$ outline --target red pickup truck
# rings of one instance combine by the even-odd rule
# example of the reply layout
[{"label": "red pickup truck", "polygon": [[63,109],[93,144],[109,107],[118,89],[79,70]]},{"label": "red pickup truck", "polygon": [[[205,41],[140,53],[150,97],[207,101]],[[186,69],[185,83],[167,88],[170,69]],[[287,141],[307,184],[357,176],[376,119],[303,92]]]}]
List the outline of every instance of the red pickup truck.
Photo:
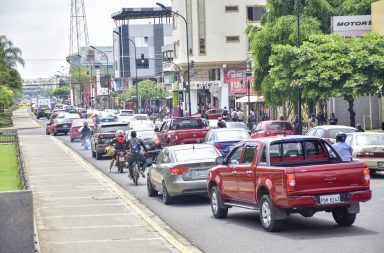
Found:
[{"label": "red pickup truck", "polygon": [[163,123],[157,135],[161,142],[161,146],[164,147],[174,145],[184,144],[191,143],[197,143],[199,139],[203,139],[207,133],[210,129],[205,127],[205,125],[201,119],[197,117],[174,117],[176,118],[169,119],[164,122]]},{"label": "red pickup truck", "polygon": [[360,208],[359,203],[371,200],[370,180],[369,171],[365,164],[361,162],[343,162],[330,144],[320,138],[303,136],[289,136],[287,137],[275,137],[261,138],[243,142],[235,146],[225,159],[221,156],[216,159],[217,166],[209,170],[208,179],[208,191],[211,201],[211,207],[213,214],[216,218],[226,218],[229,207],[241,207],[259,211],[261,223],[266,231],[275,231],[280,229],[290,213],[297,213],[309,218],[319,211],[332,212],[333,217],[337,224],[344,226],[352,225]]}]

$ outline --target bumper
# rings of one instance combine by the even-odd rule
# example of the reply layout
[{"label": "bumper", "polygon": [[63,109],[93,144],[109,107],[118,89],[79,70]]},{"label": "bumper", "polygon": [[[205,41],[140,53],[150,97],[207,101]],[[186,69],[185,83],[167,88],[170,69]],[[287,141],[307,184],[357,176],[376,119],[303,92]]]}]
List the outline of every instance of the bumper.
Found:
[{"label": "bumper", "polygon": [[[327,208],[341,206],[348,206],[354,203],[359,202],[364,202],[370,200],[372,196],[371,190],[364,191],[349,192],[337,193],[331,193],[334,194],[340,194],[340,203],[324,204],[320,204],[320,195],[302,196],[289,196],[285,201],[280,203],[276,203],[276,206],[280,208],[297,208],[304,207],[323,208]],[[327,195],[326,193],[321,195]]]},{"label": "bumper", "polygon": [[208,195],[207,187],[206,185],[207,181],[205,179],[201,180],[197,180],[185,181],[182,178],[182,176],[178,176],[170,178],[169,178],[165,180],[167,189],[170,196],[175,197],[173,196],[192,195]]},{"label": "bumper", "polygon": [[371,170],[383,171],[384,169],[384,168],[379,168],[378,165],[379,162],[384,163],[384,158],[378,158],[362,159],[353,158],[354,161],[357,161],[366,163],[367,167]]}]

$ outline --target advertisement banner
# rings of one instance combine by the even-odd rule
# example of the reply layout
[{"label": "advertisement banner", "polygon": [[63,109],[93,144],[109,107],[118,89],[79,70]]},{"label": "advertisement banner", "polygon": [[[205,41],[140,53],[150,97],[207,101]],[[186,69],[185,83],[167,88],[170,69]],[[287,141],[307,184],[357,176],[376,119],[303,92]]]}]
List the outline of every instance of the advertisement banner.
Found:
[{"label": "advertisement banner", "polygon": [[331,17],[331,23],[332,33],[336,33],[341,35],[345,37],[358,36],[371,32],[371,15],[361,15],[359,16],[335,16]]},{"label": "advertisement banner", "polygon": [[81,61],[81,65],[83,66],[96,65],[105,66],[109,65],[113,65],[113,52],[112,47],[96,47],[99,51],[96,50],[90,47],[81,47],[80,49]]},{"label": "advertisement banner", "polygon": [[[229,86],[229,93],[230,95],[241,94],[248,94],[248,89],[247,84],[248,80],[250,82],[250,86],[252,87],[252,81],[253,77],[251,76],[247,77],[246,74],[246,68],[238,68],[234,69],[226,69],[224,72],[224,83],[227,83]],[[253,94],[252,89],[251,90],[251,95]]]}]

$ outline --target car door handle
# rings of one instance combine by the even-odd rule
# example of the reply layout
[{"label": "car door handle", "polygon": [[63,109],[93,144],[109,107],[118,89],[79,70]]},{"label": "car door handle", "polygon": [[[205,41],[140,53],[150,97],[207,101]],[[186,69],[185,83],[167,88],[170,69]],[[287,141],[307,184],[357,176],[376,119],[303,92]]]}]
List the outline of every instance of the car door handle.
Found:
[{"label": "car door handle", "polygon": [[237,171],[232,171],[232,173],[231,171],[232,175],[236,175],[237,173]]},{"label": "car door handle", "polygon": [[249,175],[253,174],[253,171],[249,170],[245,172]]}]

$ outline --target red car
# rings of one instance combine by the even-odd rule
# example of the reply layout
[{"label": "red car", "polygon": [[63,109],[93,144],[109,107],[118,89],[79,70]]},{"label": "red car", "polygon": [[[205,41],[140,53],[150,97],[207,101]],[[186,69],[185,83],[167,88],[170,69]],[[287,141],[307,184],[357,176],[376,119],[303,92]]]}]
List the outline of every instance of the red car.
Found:
[{"label": "red car", "polygon": [[53,120],[53,122],[48,123],[46,129],[46,133],[47,135],[51,134],[56,135],[59,133],[63,133],[66,135],[69,133],[70,129],[72,123],[70,119],[66,118],[57,118]]},{"label": "red car", "polygon": [[81,135],[81,134],[79,131],[79,129],[83,127],[83,122],[86,121],[88,122],[88,126],[92,129],[93,133],[95,129],[94,121],[93,123],[92,119],[75,119],[74,121],[73,119],[72,125],[70,129],[70,141],[72,142],[76,139],[80,139]]},{"label": "red car", "polygon": [[[223,109],[209,109],[211,110],[207,110],[206,113],[208,119],[219,119],[217,118],[222,117]],[[192,115],[196,117],[201,117],[201,114],[197,113],[197,114]]]},{"label": "red car", "polygon": [[269,121],[263,121],[258,124],[254,129],[252,129],[251,137],[252,139],[260,137],[275,136],[279,136],[292,135],[294,134],[292,126],[288,121],[280,120],[271,120]]}]

